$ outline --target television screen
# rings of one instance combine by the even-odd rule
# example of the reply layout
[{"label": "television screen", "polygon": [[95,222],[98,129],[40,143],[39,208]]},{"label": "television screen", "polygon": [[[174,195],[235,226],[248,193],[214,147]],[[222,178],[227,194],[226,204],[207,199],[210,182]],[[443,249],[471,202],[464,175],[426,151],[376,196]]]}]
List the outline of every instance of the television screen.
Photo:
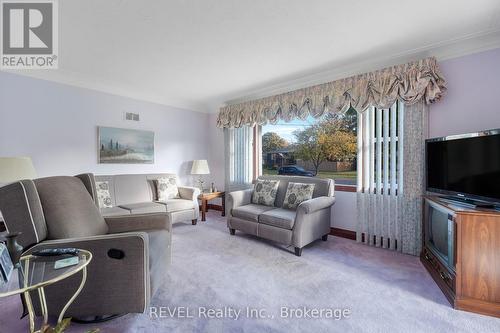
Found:
[{"label": "television screen", "polygon": [[453,194],[460,194],[487,200],[500,201],[500,134],[492,134],[492,135],[452,138],[448,140],[427,140],[426,144],[427,164],[427,190],[435,191]]}]

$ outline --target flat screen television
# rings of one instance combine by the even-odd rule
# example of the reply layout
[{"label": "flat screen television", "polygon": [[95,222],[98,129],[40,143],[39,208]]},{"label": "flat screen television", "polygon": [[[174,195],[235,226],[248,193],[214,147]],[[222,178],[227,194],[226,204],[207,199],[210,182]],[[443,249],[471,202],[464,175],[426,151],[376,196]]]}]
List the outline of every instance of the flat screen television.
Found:
[{"label": "flat screen television", "polygon": [[496,205],[500,204],[500,129],[474,133],[426,140],[426,182],[428,191],[446,194],[454,197],[472,201],[477,200],[484,201]]}]

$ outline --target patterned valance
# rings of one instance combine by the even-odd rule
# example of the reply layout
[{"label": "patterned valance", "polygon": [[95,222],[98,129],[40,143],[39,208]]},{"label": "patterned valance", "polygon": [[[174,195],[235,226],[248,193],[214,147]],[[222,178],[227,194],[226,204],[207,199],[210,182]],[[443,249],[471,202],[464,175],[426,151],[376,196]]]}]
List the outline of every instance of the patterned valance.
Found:
[{"label": "patterned valance", "polygon": [[305,119],[310,115],[314,117],[320,117],[327,113],[346,112],[351,106],[359,112],[364,112],[370,105],[379,108],[389,108],[398,99],[409,106],[423,99],[427,105],[440,99],[446,91],[446,82],[441,73],[435,58],[431,57],[406,64],[398,65],[375,71],[277,95],[260,99],[222,107],[218,115],[217,126],[221,128],[229,128],[240,127],[245,125],[252,126],[256,124],[262,125],[268,123],[274,124],[280,120],[289,121],[295,118]]}]

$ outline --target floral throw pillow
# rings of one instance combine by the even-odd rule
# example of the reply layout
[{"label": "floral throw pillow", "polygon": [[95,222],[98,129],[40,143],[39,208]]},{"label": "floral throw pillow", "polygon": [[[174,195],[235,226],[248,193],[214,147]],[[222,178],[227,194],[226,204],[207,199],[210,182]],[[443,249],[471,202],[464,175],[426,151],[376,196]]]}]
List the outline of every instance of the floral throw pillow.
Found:
[{"label": "floral throw pillow", "polygon": [[282,207],[286,209],[290,209],[295,210],[301,202],[311,199],[314,191],[315,184],[296,183],[290,182],[288,185],[284,201]]},{"label": "floral throw pillow", "polygon": [[96,181],[96,186],[97,196],[100,209],[101,208],[109,208],[113,207],[110,193],[109,182],[107,181]]},{"label": "floral throw pillow", "polygon": [[158,201],[165,201],[169,199],[178,198],[180,198],[178,188],[176,184],[176,178],[174,177],[161,177],[156,180],[157,193]]},{"label": "floral throw pillow", "polygon": [[252,196],[252,203],[257,204],[269,206],[274,206],[275,198],[276,200],[277,191],[279,184],[279,180],[257,180],[254,189]]}]

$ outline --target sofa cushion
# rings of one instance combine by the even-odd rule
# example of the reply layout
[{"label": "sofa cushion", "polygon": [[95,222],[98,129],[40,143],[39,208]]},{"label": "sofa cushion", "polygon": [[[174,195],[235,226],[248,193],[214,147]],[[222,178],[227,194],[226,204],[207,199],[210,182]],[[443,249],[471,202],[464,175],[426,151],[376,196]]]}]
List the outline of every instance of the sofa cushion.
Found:
[{"label": "sofa cushion", "polygon": [[315,184],[298,183],[290,182],[288,185],[284,201],[282,207],[286,209],[291,209],[295,210],[300,203],[304,201],[312,199]]},{"label": "sofa cushion", "polygon": [[292,230],[281,228],[275,226],[259,223],[258,226],[258,236],[267,239],[288,245],[291,245],[294,231]]},{"label": "sofa cushion", "polygon": [[116,205],[118,206],[144,202],[153,201],[153,195],[147,180],[147,175],[137,174],[130,175],[118,175],[114,176],[115,197]]},{"label": "sofa cushion", "polygon": [[143,202],[139,203],[135,203],[131,204],[121,205],[119,207],[129,210],[131,214],[142,214],[151,213],[166,212],[166,210],[165,206],[159,203],[151,202]]},{"label": "sofa cushion", "polygon": [[254,190],[252,196],[252,203],[257,204],[269,206],[274,206],[275,201],[279,184],[279,180],[257,180],[255,184]]},{"label": "sofa cushion", "polygon": [[48,231],[48,239],[60,239],[80,237],[102,235],[108,233],[108,227],[88,191],[80,179],[75,177],[62,176],[37,179],[34,181],[40,198],[44,213]]},{"label": "sofa cushion", "polygon": [[169,212],[180,211],[182,210],[193,209],[195,208],[195,204],[192,200],[180,199],[170,199],[163,201],[159,201],[158,203],[163,205],[166,207],[166,211]]},{"label": "sofa cushion", "polygon": [[97,195],[98,203],[100,208],[109,208],[113,207],[112,202],[110,191],[109,182],[107,181],[97,181],[95,182]]},{"label": "sofa cushion", "polygon": [[294,226],[296,211],[292,210],[289,210],[281,208],[276,208],[262,213],[259,217],[259,223],[275,226],[277,227],[291,230]]},{"label": "sofa cushion", "polygon": [[232,209],[232,215],[239,218],[246,220],[248,220],[258,222],[258,219],[259,215],[269,210],[274,209],[274,207],[272,207],[261,205],[253,204],[250,204],[242,206]]},{"label": "sofa cushion", "polygon": [[179,198],[180,197],[178,189],[176,182],[176,177],[161,177],[156,180],[156,184],[157,194],[158,201],[165,201],[169,199]]},{"label": "sofa cushion", "polygon": [[109,208],[101,208],[101,213],[104,217],[115,216],[129,215],[130,214],[130,210],[118,207],[111,207]]}]

